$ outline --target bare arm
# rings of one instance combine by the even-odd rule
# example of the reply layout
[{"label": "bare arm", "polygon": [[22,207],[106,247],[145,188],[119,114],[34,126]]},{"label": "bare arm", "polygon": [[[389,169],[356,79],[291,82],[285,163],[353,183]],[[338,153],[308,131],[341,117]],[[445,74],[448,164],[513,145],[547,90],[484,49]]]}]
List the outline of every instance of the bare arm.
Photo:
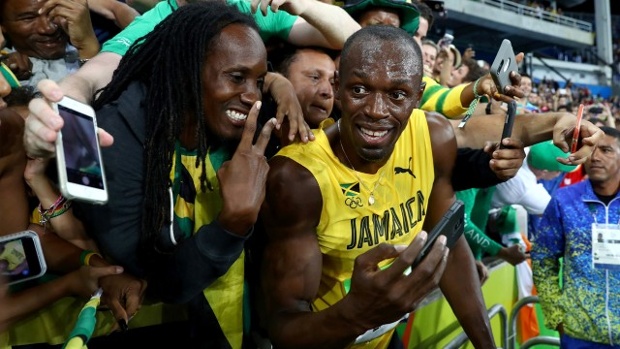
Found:
[{"label": "bare arm", "polygon": [[[544,141],[553,139],[554,144],[565,151],[569,151],[572,134],[576,124],[576,118],[573,114],[561,112],[553,112],[541,114],[520,114],[516,116],[511,138],[521,140],[526,147]],[[505,114],[494,114],[492,115],[480,115],[472,117],[463,128],[458,128],[458,121],[451,121],[459,147],[483,148],[487,141],[497,142],[500,138],[505,120]],[[568,164],[579,164],[584,162],[593,151],[595,146],[603,135],[602,131],[588,121],[583,120],[581,125],[580,132],[582,147],[570,156],[568,160],[559,161]]]},{"label": "bare arm", "polygon": [[[276,157],[270,161],[270,169],[267,185],[267,196],[261,212],[268,233],[269,243],[265,251],[262,274],[264,292],[269,321],[269,332],[274,345],[284,347],[344,347],[364,331],[348,325],[346,320],[335,306],[318,313],[311,312],[311,304],[317,293],[321,276],[322,258],[315,232],[315,228],[320,218],[322,200],[318,184],[309,171],[289,159]],[[295,187],[295,192],[289,189]]]},{"label": "bare arm", "polygon": [[26,163],[26,159],[21,136],[23,134],[24,122],[22,117],[10,109],[0,109],[0,197],[7,199],[0,201],[0,236],[25,230],[28,225],[28,205],[23,176],[23,170]]},{"label": "bare arm", "polygon": [[289,33],[288,41],[293,44],[303,46],[320,46],[335,49],[341,49],[347,38],[356,31],[360,29],[360,25],[352,19],[350,15],[345,11],[341,7],[313,0],[252,0],[252,8],[253,12],[258,8],[259,2],[262,13],[266,13],[267,6],[270,6],[273,11],[280,9],[284,10],[294,15],[300,16]]},{"label": "bare arm", "polygon": [[64,94],[88,104],[91,102],[96,91],[106,86],[111,81],[113,73],[120,63],[122,56],[111,52],[101,52],[90,60],[74,74],[62,80],[59,84]]},{"label": "bare arm", "polygon": [[[484,303],[480,289],[480,283],[473,256],[465,238],[461,237],[451,249],[445,270],[439,285],[464,330],[476,348],[491,348],[495,347]],[[430,114],[427,118],[432,138],[433,155],[435,167],[435,179],[429,200],[428,213],[424,222],[424,229],[428,231],[437,223],[455,199],[451,183],[452,168],[456,157],[456,139],[446,119]]]}]

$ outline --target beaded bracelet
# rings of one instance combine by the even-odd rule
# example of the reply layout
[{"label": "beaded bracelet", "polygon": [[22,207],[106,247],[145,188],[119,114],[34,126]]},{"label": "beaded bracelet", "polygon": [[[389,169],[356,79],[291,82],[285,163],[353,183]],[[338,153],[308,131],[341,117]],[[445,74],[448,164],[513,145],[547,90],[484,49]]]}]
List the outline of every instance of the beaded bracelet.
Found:
[{"label": "beaded bracelet", "polygon": [[98,256],[102,258],[101,255],[91,250],[84,250],[80,255],[80,265],[85,266],[90,266],[90,259],[94,256]]},{"label": "beaded bracelet", "polygon": [[41,202],[38,207],[38,211],[41,216],[40,224],[44,225],[52,219],[61,215],[68,211],[72,207],[72,202],[66,199],[64,196],[60,195],[56,201],[47,209],[43,210]]},{"label": "beaded bracelet", "polygon": [[473,114],[477,106],[480,99],[483,95],[479,94],[478,95],[477,88],[478,90],[478,85],[482,78],[478,78],[475,82],[473,86],[474,99],[470,104],[466,113],[460,124],[458,125],[459,129],[464,127],[466,123]]}]

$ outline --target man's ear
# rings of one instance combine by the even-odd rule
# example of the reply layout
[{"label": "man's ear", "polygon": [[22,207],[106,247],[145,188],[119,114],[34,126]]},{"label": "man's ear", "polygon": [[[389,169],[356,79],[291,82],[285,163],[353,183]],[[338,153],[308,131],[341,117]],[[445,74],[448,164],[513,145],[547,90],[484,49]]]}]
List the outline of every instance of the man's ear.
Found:
[{"label": "man's ear", "polygon": [[334,96],[336,100],[340,100],[339,95],[339,72],[336,70],[334,73]]},{"label": "man's ear", "polygon": [[426,84],[423,80],[420,85],[420,89],[418,92],[418,96],[416,103],[416,107],[414,108],[419,108],[423,95],[426,85]]}]

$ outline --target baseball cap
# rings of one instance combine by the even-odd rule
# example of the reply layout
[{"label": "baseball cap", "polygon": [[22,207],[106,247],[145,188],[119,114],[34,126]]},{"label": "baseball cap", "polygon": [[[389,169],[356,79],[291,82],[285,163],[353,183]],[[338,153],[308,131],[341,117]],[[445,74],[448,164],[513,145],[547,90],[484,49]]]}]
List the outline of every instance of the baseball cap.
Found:
[{"label": "baseball cap", "polygon": [[545,141],[531,146],[527,158],[528,164],[532,167],[537,169],[551,171],[570,172],[576,168],[576,166],[565,165],[560,163],[555,159],[558,157],[565,158],[569,157],[569,153],[565,153],[551,142],[553,141]]},{"label": "baseball cap", "polygon": [[386,8],[390,8],[398,10],[401,24],[401,28],[411,35],[414,35],[418,28],[419,24],[419,11],[415,5],[405,0],[345,0],[344,2],[343,9],[349,13],[353,17],[358,14],[365,11],[370,7]]}]

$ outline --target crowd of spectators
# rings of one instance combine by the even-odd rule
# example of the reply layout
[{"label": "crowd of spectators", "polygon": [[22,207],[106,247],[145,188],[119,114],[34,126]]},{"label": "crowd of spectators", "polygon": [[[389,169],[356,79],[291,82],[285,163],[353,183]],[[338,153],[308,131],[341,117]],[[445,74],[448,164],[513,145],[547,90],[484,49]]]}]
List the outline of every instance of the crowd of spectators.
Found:
[{"label": "crowd of spectators", "polygon": [[[87,297],[101,287],[107,312],[99,317],[95,335],[114,330],[138,333],[132,324],[157,324],[148,341],[168,346],[170,323],[142,321],[138,310],[179,303],[188,307],[170,309],[186,322],[171,345],[190,347],[249,347],[270,339],[289,347],[357,346],[398,348],[394,327],[432,290],[440,287],[474,345],[492,348],[491,332],[480,290],[488,274],[482,258],[499,257],[526,274],[530,234],[515,218],[518,204],[533,216],[540,216],[553,195],[540,181],[556,181],[570,171],[586,175],[578,165],[589,160],[604,132],[595,126],[620,127],[620,98],[603,99],[571,81],[534,80],[525,73],[511,72],[509,86],[499,91],[489,72],[489,62],[478,60],[472,47],[461,51],[447,37],[436,42],[426,37],[436,14],[424,1],[348,0],[343,2],[307,0],[258,1],[112,0],[0,0],[0,194],[7,199],[0,203],[0,236],[28,229],[38,233],[54,280],[6,292],[0,279],[0,328],[7,327],[12,338],[0,331],[0,343],[56,342],[67,335],[67,324],[54,323],[55,311],[77,314],[75,303],[61,303],[66,297]],[[104,207],[67,199],[59,189],[53,157],[63,120],[50,108],[63,94],[95,107],[110,198]],[[455,197],[465,202],[467,215],[464,237],[446,248],[446,239],[439,239],[419,268],[407,268],[431,228]],[[546,19],[563,14],[555,2],[514,1],[529,6],[523,14]],[[580,147],[568,155],[577,107],[584,104],[586,120],[578,130]],[[508,103],[517,100],[514,134],[500,141]],[[500,236],[493,241],[486,223],[490,220]],[[388,292],[401,294],[382,303],[374,301]],[[402,132],[391,137],[394,123]]]}]

